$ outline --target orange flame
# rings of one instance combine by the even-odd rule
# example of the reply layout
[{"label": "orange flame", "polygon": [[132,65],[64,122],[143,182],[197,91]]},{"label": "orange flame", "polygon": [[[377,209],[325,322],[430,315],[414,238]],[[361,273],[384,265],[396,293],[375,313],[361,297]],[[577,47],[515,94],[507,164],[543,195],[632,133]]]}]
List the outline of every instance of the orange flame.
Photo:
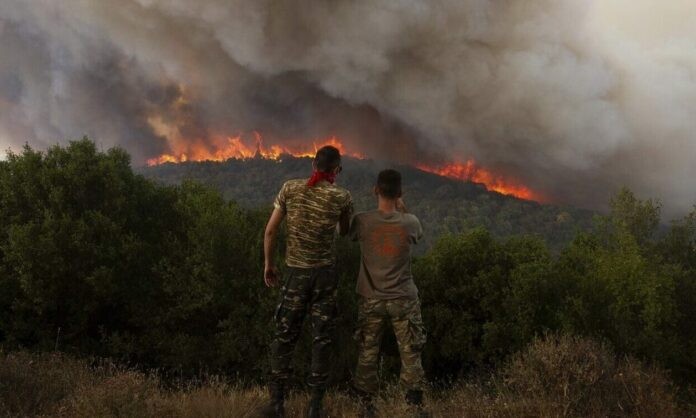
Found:
[{"label": "orange flame", "polygon": [[[268,146],[264,144],[260,134],[254,131],[255,141],[254,146],[248,144],[240,135],[232,137],[215,137],[197,141],[187,140],[179,140],[174,143],[169,143],[178,151],[173,154],[163,154],[157,157],[147,160],[147,165],[151,166],[167,163],[178,163],[190,161],[224,161],[230,159],[243,159],[260,158],[278,160],[284,155],[290,155],[296,157],[314,157],[318,149],[326,145],[331,145],[339,149],[342,155],[347,155],[361,159],[366,158],[362,154],[354,152],[348,152],[342,142],[336,137],[332,137],[322,140],[313,141],[311,145],[300,147],[284,146],[273,144]],[[457,180],[481,183],[488,189],[523,199],[543,201],[542,196],[516,181],[505,178],[477,165],[475,161],[470,160],[465,163],[451,163],[435,166],[420,164],[415,165],[418,169]],[[159,130],[167,136],[166,128],[158,125]],[[151,124],[156,125],[159,121],[153,120]]]},{"label": "orange flame", "polygon": [[507,195],[511,195],[521,199],[540,201],[544,201],[543,196],[527,187],[514,180],[510,180],[501,175],[495,174],[485,168],[478,166],[474,160],[469,160],[465,163],[449,163],[437,166],[430,166],[422,164],[415,165],[421,170],[457,180],[474,182],[483,184],[489,190],[495,191]]},{"label": "orange flame", "polygon": [[276,145],[264,146],[261,135],[255,132],[256,146],[250,146],[239,136],[222,138],[213,138],[204,142],[189,142],[175,154],[165,154],[147,160],[147,165],[152,166],[167,163],[177,163],[189,161],[224,161],[230,159],[241,159],[260,158],[278,160],[283,154],[298,157],[314,157],[318,149],[324,146],[329,145],[336,147],[344,155],[348,155],[357,158],[365,158],[361,154],[353,152],[347,152],[344,145],[335,136],[327,139],[314,141],[311,146],[299,147],[292,147]]}]

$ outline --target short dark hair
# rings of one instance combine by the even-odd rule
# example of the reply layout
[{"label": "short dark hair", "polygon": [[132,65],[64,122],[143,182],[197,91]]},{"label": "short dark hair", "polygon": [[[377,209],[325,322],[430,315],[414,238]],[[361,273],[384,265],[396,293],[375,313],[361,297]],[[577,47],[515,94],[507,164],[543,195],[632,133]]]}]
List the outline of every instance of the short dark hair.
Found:
[{"label": "short dark hair", "polygon": [[329,172],[337,167],[339,167],[341,162],[341,158],[340,151],[335,147],[328,145],[320,148],[316,153],[314,160],[317,170],[324,172]]},{"label": "short dark hair", "polygon": [[388,199],[396,199],[402,196],[401,175],[398,171],[392,169],[387,169],[382,171],[378,174],[377,187],[379,194]]}]

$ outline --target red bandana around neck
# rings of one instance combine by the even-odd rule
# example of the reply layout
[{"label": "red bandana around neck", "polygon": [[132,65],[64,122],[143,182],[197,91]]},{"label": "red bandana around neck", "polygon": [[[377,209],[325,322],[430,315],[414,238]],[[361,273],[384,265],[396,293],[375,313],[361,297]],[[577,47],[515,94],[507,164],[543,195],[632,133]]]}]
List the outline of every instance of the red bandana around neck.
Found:
[{"label": "red bandana around neck", "polygon": [[332,184],[335,183],[336,173],[330,172],[324,172],[315,170],[310,178],[306,184],[310,187],[314,187],[319,181],[325,180]]}]

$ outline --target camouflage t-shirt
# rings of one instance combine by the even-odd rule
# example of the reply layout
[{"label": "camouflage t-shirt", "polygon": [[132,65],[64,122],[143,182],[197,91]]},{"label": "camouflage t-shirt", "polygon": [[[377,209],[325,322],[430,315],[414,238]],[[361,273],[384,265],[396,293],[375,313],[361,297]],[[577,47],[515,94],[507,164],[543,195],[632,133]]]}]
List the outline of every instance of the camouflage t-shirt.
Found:
[{"label": "camouflage t-shirt", "polygon": [[282,187],[274,203],[275,207],[282,210],[286,214],[287,234],[286,264],[291,267],[310,268],[329,265],[334,263],[334,245],[336,228],[342,213],[351,216],[353,209],[352,199],[350,193],[344,189],[324,181],[318,183],[313,187],[308,187],[306,179],[288,180]]}]

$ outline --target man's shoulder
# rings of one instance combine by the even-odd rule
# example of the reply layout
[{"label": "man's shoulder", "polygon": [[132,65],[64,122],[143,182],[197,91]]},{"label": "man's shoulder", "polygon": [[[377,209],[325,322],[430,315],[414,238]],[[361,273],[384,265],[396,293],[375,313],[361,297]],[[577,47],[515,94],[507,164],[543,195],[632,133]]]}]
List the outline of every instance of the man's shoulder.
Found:
[{"label": "man's shoulder", "polygon": [[284,188],[294,188],[306,185],[306,179],[291,179],[286,181],[285,181],[283,185]]},{"label": "man's shoulder", "polygon": [[341,187],[334,184],[324,184],[319,188],[318,193],[324,196],[324,198],[334,202],[338,202],[342,205],[346,204],[352,201],[351,193],[346,189]]},{"label": "man's shoulder", "polygon": [[[331,199],[336,199],[342,201],[351,200],[351,194],[347,189],[333,184],[325,184],[314,188],[316,193],[317,193]],[[310,189],[307,185],[307,179],[303,179],[291,179],[284,182],[283,188],[287,194],[300,194],[306,192]]]},{"label": "man's shoulder", "polygon": [[335,184],[331,184],[327,187],[337,195],[343,197],[350,197],[350,193],[347,189],[342,187]]},{"label": "man's shoulder", "polygon": [[407,225],[415,230],[419,230],[422,229],[421,223],[419,219],[416,215],[409,213],[405,213],[404,216],[403,221],[405,225]]},{"label": "man's shoulder", "polygon": [[355,213],[354,217],[357,218],[368,218],[375,215],[378,211],[376,210],[370,210],[366,211],[360,211],[356,213]]},{"label": "man's shoulder", "polygon": [[285,194],[292,194],[297,191],[301,190],[302,188],[306,186],[306,179],[291,179],[284,182],[281,189]]},{"label": "man's shoulder", "polygon": [[408,222],[420,222],[418,217],[414,214],[410,213],[404,213],[403,215],[403,219]]}]

